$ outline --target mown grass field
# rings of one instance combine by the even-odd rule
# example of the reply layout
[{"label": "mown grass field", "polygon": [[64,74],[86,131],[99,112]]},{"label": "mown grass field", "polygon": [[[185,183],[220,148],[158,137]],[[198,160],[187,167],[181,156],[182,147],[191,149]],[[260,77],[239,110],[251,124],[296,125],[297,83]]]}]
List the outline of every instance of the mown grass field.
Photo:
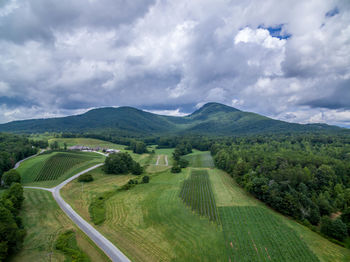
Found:
[{"label": "mown grass field", "polygon": [[61,210],[53,198],[51,193],[43,190],[25,189],[24,194],[25,198],[22,212],[23,222],[27,232],[24,242],[24,246],[18,254],[9,260],[14,262],[25,261],[66,261],[65,256],[54,248],[54,244],[59,234],[69,229],[75,230],[76,234],[77,243],[80,249],[90,257],[92,261],[110,261],[104,254],[85,234],[81,232]]},{"label": "mown grass field", "polygon": [[104,156],[95,153],[83,152],[52,152],[54,153],[45,154],[29,159],[23,162],[17,170],[21,174],[22,184],[27,185],[31,185],[47,187],[51,187],[56,185],[73,175],[89,167],[104,161]]},{"label": "mown grass field", "polygon": [[212,168],[214,167],[214,163],[210,153],[209,151],[204,151],[204,152],[196,150],[193,150],[193,153],[183,156],[183,158],[189,161],[189,166],[192,167],[203,167]]},{"label": "mown grass field", "polygon": [[[292,220],[273,211],[238,187],[232,179],[225,173],[216,169],[208,168],[208,155],[196,157],[192,164],[201,168],[186,168],[179,174],[173,174],[168,170],[150,174],[151,178],[150,183],[139,185],[128,191],[119,192],[106,201],[106,220],[96,228],[114,243],[133,261],[319,261],[350,261],[350,251],[334,244]],[[82,217],[91,222],[88,210],[92,197],[100,193],[115,189],[126,183],[133,175],[104,175],[100,168],[91,172],[95,180],[90,183],[84,183],[84,187],[76,181],[71,182],[63,190],[62,195]],[[184,182],[190,178],[191,170],[205,170],[208,174],[222,224],[213,223],[205,216],[201,216],[183,203],[179,196]],[[138,159],[144,159],[151,156],[144,154]],[[198,155],[205,155],[198,152],[194,152]]]},{"label": "mown grass field", "polygon": [[[217,223],[210,222],[208,218],[199,216],[184,204],[179,195],[182,183],[189,175],[189,170],[175,175],[168,170],[151,176],[151,183],[138,185],[129,191],[124,191],[116,194],[106,202],[107,215],[106,220],[102,225],[95,227],[99,230],[113,242],[134,261],[226,261],[223,235]],[[84,184],[84,193],[81,192],[81,186],[78,182],[74,181],[65,187],[62,193],[66,200],[86,219],[91,222],[88,211],[89,200],[94,193],[100,192],[104,189],[109,190],[128,181],[131,176],[113,176],[94,173],[95,182]]]},{"label": "mown grass field", "polygon": [[66,143],[68,147],[76,145],[80,145],[90,147],[99,147],[97,146],[104,148],[117,149],[121,150],[125,148],[125,146],[117,144],[112,143],[110,142],[97,139],[87,138],[52,138],[50,139],[49,140],[49,144],[54,143],[52,142],[57,141],[60,147],[63,148],[64,144],[65,143]]},{"label": "mown grass field", "polygon": [[[278,244],[283,251],[284,244],[289,241],[293,242],[296,239],[305,243],[307,247],[320,261],[325,262],[341,261],[342,262],[350,261],[350,250],[344,248],[332,243],[316,233],[294,221],[270,209],[264,204],[253,197],[240,188],[229,175],[222,171],[214,169],[208,170],[212,184],[217,206],[221,215],[227,207],[227,212],[231,212],[230,219],[226,223],[228,226],[226,238],[226,247],[228,247],[228,257],[232,250],[231,241],[229,237],[233,230],[239,228],[243,228],[239,232],[241,237],[242,232],[247,233],[246,229],[249,228],[250,235],[252,230],[265,230],[261,223],[271,222],[275,221],[274,231],[270,229],[271,233],[256,232],[253,234],[257,234],[261,236],[267,236],[270,238],[266,240],[260,239],[260,247],[264,245],[263,243],[273,243],[275,239],[279,239],[285,236],[278,236],[279,232],[286,232],[291,235],[290,240],[279,241]],[[250,209],[254,211],[247,211],[252,213],[259,212],[253,210],[262,210],[263,214],[263,219],[254,222],[252,218],[253,214],[238,211],[238,210]],[[243,222],[250,220],[251,226],[247,227],[240,225],[231,225],[237,222],[239,216]],[[280,258],[276,260],[270,260],[269,258],[265,261],[315,261],[313,260],[284,260]],[[242,247],[248,247],[247,252],[251,252],[250,247],[246,245]],[[305,248],[300,246],[299,251]],[[253,251],[256,250],[253,243]],[[293,246],[288,247],[293,250]],[[221,219],[225,218],[222,214]],[[272,224],[267,226],[271,228]],[[294,230],[292,234],[290,230]],[[231,235],[231,239],[235,236]],[[299,246],[303,244],[299,242]],[[242,213],[241,215],[236,213]]]}]

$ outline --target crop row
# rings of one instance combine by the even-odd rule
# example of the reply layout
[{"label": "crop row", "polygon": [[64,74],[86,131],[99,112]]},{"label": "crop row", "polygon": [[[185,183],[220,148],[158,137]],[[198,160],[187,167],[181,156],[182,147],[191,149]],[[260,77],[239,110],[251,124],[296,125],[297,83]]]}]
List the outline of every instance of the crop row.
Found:
[{"label": "crop row", "polygon": [[312,252],[294,230],[286,225],[280,218],[276,217],[268,211],[262,208],[250,206],[240,207],[220,207],[219,211],[224,233],[228,258],[229,261],[291,261],[320,261]]},{"label": "crop row", "polygon": [[190,207],[201,215],[209,217],[210,220],[219,222],[218,212],[216,207],[214,195],[211,186],[207,170],[193,170],[189,179],[185,180],[183,184],[182,188],[180,192],[180,197],[186,205]]},{"label": "crop row", "polygon": [[46,160],[43,166],[36,176],[35,181],[42,181],[55,180],[66,172],[73,167],[81,163],[86,161],[88,158],[82,156],[78,156],[74,154],[72,154],[58,153]]}]

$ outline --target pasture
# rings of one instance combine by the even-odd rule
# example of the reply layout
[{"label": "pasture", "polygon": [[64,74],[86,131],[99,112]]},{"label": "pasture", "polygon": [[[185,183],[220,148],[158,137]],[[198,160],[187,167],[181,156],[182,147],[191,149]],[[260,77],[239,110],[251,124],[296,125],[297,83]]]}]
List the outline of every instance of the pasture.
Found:
[{"label": "pasture", "polygon": [[203,151],[193,150],[193,153],[183,156],[183,158],[189,161],[189,165],[190,167],[194,167],[213,168],[214,166],[214,162],[211,155],[209,151]]},{"label": "pasture", "polygon": [[13,257],[10,261],[16,262],[23,261],[66,261],[65,256],[54,248],[55,242],[60,233],[70,229],[74,230],[76,234],[77,243],[80,249],[90,257],[94,261],[103,262],[109,260],[104,254],[85,234],[81,232],[61,210],[53,198],[51,193],[46,191],[41,190],[25,189],[24,192],[25,199],[23,205],[23,209],[21,212],[25,229],[27,230],[27,234],[24,240],[24,245],[20,252]]},{"label": "pasture", "polygon": [[104,156],[95,153],[85,152],[75,152],[70,151],[66,152],[54,152],[40,155],[36,157],[24,161],[17,170],[20,174],[24,185],[31,185],[49,187],[56,185],[76,173],[96,164],[104,161]]}]

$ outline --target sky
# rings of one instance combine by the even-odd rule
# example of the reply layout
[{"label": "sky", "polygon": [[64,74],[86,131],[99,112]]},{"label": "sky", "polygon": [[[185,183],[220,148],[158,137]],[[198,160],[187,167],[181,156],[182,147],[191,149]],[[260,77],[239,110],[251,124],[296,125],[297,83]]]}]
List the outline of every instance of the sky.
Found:
[{"label": "sky", "polygon": [[92,108],[111,106],[132,106],[161,114],[180,115],[190,113],[207,102],[217,102],[284,121],[303,123],[324,123],[350,127],[350,1],[346,0],[230,0],[178,0],[174,1],[158,0],[73,0],[0,0],[0,123],[21,119],[55,117],[82,113]]}]

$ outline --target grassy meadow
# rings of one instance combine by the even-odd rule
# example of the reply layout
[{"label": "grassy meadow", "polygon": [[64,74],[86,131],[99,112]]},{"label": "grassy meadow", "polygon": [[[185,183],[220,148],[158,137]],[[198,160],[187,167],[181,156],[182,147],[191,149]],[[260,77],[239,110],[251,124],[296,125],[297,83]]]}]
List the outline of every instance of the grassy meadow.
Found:
[{"label": "grassy meadow", "polygon": [[[349,261],[350,251],[332,243],[298,223],[275,212],[237,186],[231,177],[219,170],[208,167],[208,153],[195,152],[196,157],[191,163],[199,168],[187,168],[178,174],[173,174],[168,170],[150,173],[150,183],[138,185],[130,190],[116,193],[105,202],[106,219],[102,224],[95,227],[123,251],[133,261],[246,261],[241,259],[255,257],[253,261]],[[135,176],[127,175],[106,175],[98,169],[91,172],[95,180],[90,183],[84,183],[84,192],[79,182],[73,181],[62,190],[62,194],[68,203],[88,221],[92,224],[88,209],[91,199],[97,194],[118,188]],[[185,204],[179,196],[184,182],[190,178],[191,171],[206,170],[210,180],[212,189],[221,220],[221,224],[211,221],[205,216],[200,216],[197,210],[193,210]],[[155,162],[157,158],[156,153],[151,160]]]},{"label": "grassy meadow", "polygon": [[23,247],[20,252],[9,260],[13,262],[26,261],[67,261],[64,254],[54,248],[55,242],[60,234],[65,231],[70,229],[75,231],[77,244],[82,251],[93,261],[103,262],[106,261],[110,261],[98,247],[82,232],[81,232],[61,210],[53,198],[51,193],[43,190],[25,189],[24,194],[25,198],[21,214],[23,218],[23,221],[27,234],[25,238]]}]

